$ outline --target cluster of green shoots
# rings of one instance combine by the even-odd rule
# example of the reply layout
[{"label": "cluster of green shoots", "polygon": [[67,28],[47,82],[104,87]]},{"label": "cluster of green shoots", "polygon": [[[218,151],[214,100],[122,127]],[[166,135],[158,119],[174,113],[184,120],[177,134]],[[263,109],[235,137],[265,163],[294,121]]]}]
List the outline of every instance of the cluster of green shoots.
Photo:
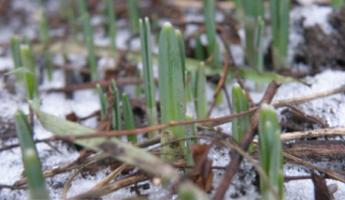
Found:
[{"label": "cluster of green shoots", "polygon": [[[246,40],[245,43],[246,61],[250,67],[259,71],[263,71],[263,58],[264,54],[263,43],[263,38],[265,10],[264,0],[250,1],[252,0],[237,0],[236,2],[239,9],[239,16],[245,28],[245,36]],[[270,14],[270,19],[272,38],[272,53],[273,67],[277,69],[286,68],[288,64],[287,63],[289,32],[289,22],[290,0],[269,0]]]},{"label": "cluster of green shoots", "polygon": [[[187,102],[191,99],[194,104],[197,118],[202,119],[207,118],[207,104],[205,90],[206,84],[205,65],[201,61],[195,70],[187,70],[184,40],[181,32],[173,27],[170,23],[164,23],[159,36],[158,72],[159,70],[158,85],[154,82],[153,67],[152,38],[149,18],[139,19],[138,6],[138,0],[129,0],[128,5],[128,10],[132,33],[140,33],[141,49],[141,60],[143,64],[143,74],[147,121],[150,126],[188,119],[186,112]],[[264,199],[272,199],[271,185],[279,198],[283,198],[283,192],[282,149],[279,135],[280,129],[276,113],[270,106],[263,106],[260,111],[259,128],[259,155],[261,166],[269,178],[268,182],[261,181],[260,187]],[[245,0],[238,1],[246,33],[246,58],[249,65],[259,71],[263,70],[263,61],[262,38],[264,26],[264,6],[262,0],[254,1]],[[114,80],[111,85],[105,90],[98,84],[96,88],[99,97],[101,108],[101,121],[111,119],[112,130],[130,130],[136,128],[132,108],[128,95],[120,93]],[[36,149],[32,139],[32,132],[23,113],[19,111],[16,117],[17,133],[21,144],[24,164],[32,199],[39,198],[48,198]],[[151,138],[160,134],[162,146],[160,153],[163,160],[172,162],[183,156],[188,166],[193,164],[190,146],[194,141],[186,139],[195,135],[194,127],[182,126],[174,126],[161,131],[152,132],[147,135]],[[286,67],[286,53],[287,55],[289,1],[270,0],[271,13],[273,61],[275,67]],[[25,83],[29,99],[38,103],[37,72],[35,61],[30,44],[20,45],[18,37],[13,37],[11,41],[11,48],[18,79]],[[221,66],[221,55],[216,33],[215,12],[215,0],[204,0],[205,25],[208,44],[208,54],[212,61],[210,66],[215,67]],[[87,7],[86,1],[78,0],[79,13],[83,31],[83,36],[88,54],[88,64],[92,80],[98,80],[97,63],[93,38],[93,32]],[[238,84],[232,88],[232,106],[234,114],[250,110],[250,103],[247,94]],[[106,0],[106,16],[111,47],[116,53],[116,29],[114,8],[112,0]],[[250,125],[251,116],[247,115],[232,122],[232,136],[240,144]],[[40,22],[40,41],[45,45],[49,45],[49,34],[47,26],[46,13],[42,10],[42,18]],[[206,60],[199,35],[196,39],[196,57],[200,60]],[[68,11],[68,17],[70,24],[74,24],[74,11]],[[44,54],[46,66],[50,66],[51,56],[48,52]],[[128,136],[127,141],[135,144],[139,139],[135,136]],[[47,68],[48,77],[52,78],[52,68]],[[156,92],[159,88],[159,102],[156,101]],[[158,116],[157,104],[161,110]],[[39,195],[37,191],[41,191]]]},{"label": "cluster of green shoots", "polygon": [[345,1],[343,0],[333,0],[331,1],[333,6],[333,7],[337,8],[341,8],[345,3]]}]

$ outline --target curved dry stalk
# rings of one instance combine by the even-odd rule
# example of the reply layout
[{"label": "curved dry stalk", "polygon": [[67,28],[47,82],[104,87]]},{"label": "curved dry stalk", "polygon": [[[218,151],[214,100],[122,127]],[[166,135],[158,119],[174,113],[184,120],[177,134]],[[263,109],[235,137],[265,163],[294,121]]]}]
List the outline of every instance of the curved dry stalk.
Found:
[{"label": "curved dry stalk", "polygon": [[110,173],[109,175],[99,182],[91,189],[90,190],[90,191],[99,189],[99,188],[103,187],[110,182],[112,182],[110,181],[119,175],[119,174],[127,168],[130,166],[127,166],[129,165],[123,164],[121,165]]},{"label": "curved dry stalk", "polygon": [[291,160],[296,163],[304,166],[310,169],[316,170],[323,173],[328,176],[328,177],[341,182],[345,183],[345,179],[343,176],[336,172],[329,169],[325,169],[321,167],[315,165],[302,159],[301,159],[286,152],[283,152],[284,157],[290,160]]},{"label": "curved dry stalk", "polygon": [[310,130],[306,131],[302,131],[283,133],[281,136],[281,141],[287,141],[299,139],[309,138],[313,138],[329,136],[335,137],[336,136],[345,136],[345,128],[324,128],[326,129]]}]

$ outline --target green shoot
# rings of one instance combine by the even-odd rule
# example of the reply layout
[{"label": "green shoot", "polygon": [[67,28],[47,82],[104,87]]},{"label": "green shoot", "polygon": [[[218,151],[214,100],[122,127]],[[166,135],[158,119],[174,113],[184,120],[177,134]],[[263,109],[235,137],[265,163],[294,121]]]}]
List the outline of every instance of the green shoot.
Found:
[{"label": "green shoot", "polygon": [[39,95],[38,94],[38,87],[36,73],[36,66],[35,64],[33,55],[32,50],[29,45],[24,45],[20,47],[20,50],[21,58],[24,68],[24,76],[23,76],[28,97],[29,100],[34,100],[38,102]]},{"label": "green shoot", "polygon": [[287,61],[289,33],[289,18],[290,4],[290,0],[270,0],[271,19],[272,33],[272,42],[273,62],[273,66],[276,68],[283,68],[287,67]]},{"label": "green shoot", "polygon": [[197,60],[202,60],[206,59],[206,57],[203,47],[201,40],[201,37],[199,36],[197,36],[195,40],[195,56]]},{"label": "green shoot", "polygon": [[87,10],[86,1],[82,0],[78,0],[79,10],[83,26],[84,32],[84,39],[87,47],[88,53],[88,62],[90,70],[91,78],[93,80],[98,80],[99,78],[97,71],[97,64],[93,40],[93,30],[91,25],[90,18],[89,14]]},{"label": "green shoot", "polygon": [[207,107],[206,92],[205,87],[206,89],[206,84],[205,67],[203,63],[199,66],[201,67],[195,72],[193,79],[194,99],[194,103],[197,117],[200,119],[206,118],[207,116]]},{"label": "green shoot", "polygon": [[242,11],[240,11],[240,15],[244,15],[243,19],[243,23],[245,28],[245,39],[246,37],[245,45],[246,43],[245,50],[245,54],[248,65],[253,69],[255,69],[258,71],[263,71],[263,56],[262,43],[264,23],[263,19],[264,15],[264,4],[263,0],[258,0],[254,1],[250,0],[244,0],[237,3],[241,6],[239,6]]},{"label": "green shoot", "polygon": [[106,119],[106,117],[108,113],[108,101],[106,93],[105,93],[99,83],[98,85],[97,83],[96,88],[98,94],[101,107],[101,119]]},{"label": "green shoot", "polygon": [[[135,125],[133,113],[132,108],[130,103],[129,98],[127,94],[123,94],[122,103],[123,103],[123,107],[124,121],[125,129],[128,130],[135,129]],[[134,134],[134,136],[128,136],[127,138],[129,142],[135,143],[137,142],[137,138]]]},{"label": "green shoot", "polygon": [[[232,89],[232,103],[233,113],[238,113],[248,111],[249,107],[249,101],[244,90],[237,84],[235,84]],[[235,141],[239,143],[240,143],[249,126],[250,126],[250,117],[247,115],[239,119],[234,119],[232,122],[232,135]]]},{"label": "green shoot", "polygon": [[20,54],[20,44],[19,40],[17,36],[12,36],[11,41],[11,50],[12,58],[14,63],[15,69],[19,69],[17,68],[22,67],[22,62]]},{"label": "green shoot", "polygon": [[204,8],[204,15],[206,31],[207,38],[208,44],[208,55],[212,57],[212,66],[215,67],[220,67],[221,65],[221,56],[219,46],[217,42],[216,35],[215,11],[215,0],[203,0]]},{"label": "green shoot", "polygon": [[116,16],[115,14],[113,0],[106,0],[106,7],[107,17],[108,31],[108,35],[111,41],[111,46],[115,52],[116,48]]},{"label": "green shoot", "polygon": [[[160,33],[159,44],[159,83],[161,115],[161,122],[166,123],[173,120],[181,120],[185,119],[185,97],[184,74],[184,68],[181,56],[181,49],[176,32],[170,23],[165,23]],[[164,145],[161,151],[162,158],[169,161],[175,160],[177,155],[179,155],[183,152],[188,161],[188,149],[185,141],[180,141],[178,149],[176,146],[168,145]],[[161,144],[169,143],[171,140],[180,139],[185,137],[185,127],[180,126],[168,129],[162,135]]]},{"label": "green shoot", "polygon": [[332,0],[332,6],[335,8],[340,8],[345,4],[345,0]]},{"label": "green shoot", "polygon": [[22,111],[17,111],[15,115],[16,123],[16,131],[18,139],[20,144],[25,175],[27,179],[28,186],[30,194],[30,199],[34,200],[37,199],[49,199],[49,195],[45,184],[45,180],[42,171],[40,160],[38,156],[37,150],[32,137],[32,132],[26,117]]},{"label": "green shoot", "polygon": [[272,106],[265,105],[260,109],[259,120],[259,154],[261,166],[268,176],[269,184],[261,180],[260,183],[260,188],[263,199],[274,199],[274,196],[271,191],[269,187],[272,186],[272,189],[276,191],[278,195],[279,199],[283,199],[283,183],[284,185],[283,168],[282,145],[280,139],[280,127],[276,112]]},{"label": "green shoot", "polygon": [[112,80],[111,89],[111,95],[113,99],[112,108],[112,128],[115,130],[121,130],[122,125],[121,122],[121,117],[120,96],[118,89],[114,80]]},{"label": "green shoot", "polygon": [[132,33],[137,33],[139,28],[139,23],[138,25],[139,19],[139,7],[138,9],[139,1],[137,0],[128,0],[127,3],[128,12],[131,26]]},{"label": "green shoot", "polygon": [[[157,113],[155,95],[155,87],[153,74],[152,57],[152,50],[151,52],[152,47],[151,40],[152,42],[150,23],[148,18],[143,19],[145,20],[140,20],[139,23],[140,27],[141,49],[143,67],[144,81],[144,85],[146,101],[147,110],[145,111],[147,112],[149,125],[154,125],[158,123],[157,118]],[[154,136],[155,134],[153,133],[149,136]]]},{"label": "green shoot", "polygon": [[[47,46],[49,42],[49,31],[47,17],[47,13],[45,12],[43,3],[40,4],[42,4],[41,6],[39,24],[39,36],[40,40],[43,44],[43,45]],[[51,54],[47,51],[43,52],[44,64],[47,73],[48,79],[51,80],[52,78],[52,71]]]}]

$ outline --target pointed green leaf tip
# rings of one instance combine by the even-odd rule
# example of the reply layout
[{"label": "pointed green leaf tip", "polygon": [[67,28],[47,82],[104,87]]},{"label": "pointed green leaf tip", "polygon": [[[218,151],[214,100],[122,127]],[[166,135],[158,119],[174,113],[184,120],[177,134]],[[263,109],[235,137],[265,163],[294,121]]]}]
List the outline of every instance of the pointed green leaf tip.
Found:
[{"label": "pointed green leaf tip", "polygon": [[[248,111],[249,107],[249,101],[247,96],[245,92],[240,86],[240,85],[236,83],[233,87],[232,90],[232,103],[233,113],[238,113]],[[238,119],[233,120],[232,125],[232,135],[237,142],[239,143],[242,139],[247,130],[250,125],[250,116],[247,115],[243,117]]]},{"label": "pointed green leaf tip", "polygon": [[15,115],[16,123],[16,131],[19,141],[21,149],[23,163],[25,175],[27,178],[28,186],[30,194],[30,199],[34,200],[37,199],[49,199],[49,195],[47,191],[41,165],[34,142],[32,137],[31,128],[28,123],[26,117],[22,111],[17,111]]},{"label": "pointed green leaf tip", "polygon": [[[283,177],[283,166],[282,145],[280,139],[280,131],[281,131],[278,119],[276,112],[272,106],[267,105],[263,105],[260,111],[259,118],[259,149],[260,163],[263,169],[268,176],[270,184],[277,193],[279,198],[279,199],[283,199],[283,186],[284,182]],[[260,182],[260,187],[263,199],[274,199],[273,195],[269,189],[270,186],[262,180]]]}]

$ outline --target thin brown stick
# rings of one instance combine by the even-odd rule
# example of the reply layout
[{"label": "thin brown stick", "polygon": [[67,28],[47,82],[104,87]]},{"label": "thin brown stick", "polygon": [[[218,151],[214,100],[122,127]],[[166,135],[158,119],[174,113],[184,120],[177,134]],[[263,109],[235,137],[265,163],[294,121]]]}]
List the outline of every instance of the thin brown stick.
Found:
[{"label": "thin brown stick", "polygon": [[283,133],[280,138],[281,138],[281,140],[285,142],[286,141],[294,140],[298,139],[311,138],[323,137],[330,136],[334,137],[337,136],[345,136],[345,128],[327,128],[323,129],[313,130],[303,131],[291,132],[287,133]]}]

